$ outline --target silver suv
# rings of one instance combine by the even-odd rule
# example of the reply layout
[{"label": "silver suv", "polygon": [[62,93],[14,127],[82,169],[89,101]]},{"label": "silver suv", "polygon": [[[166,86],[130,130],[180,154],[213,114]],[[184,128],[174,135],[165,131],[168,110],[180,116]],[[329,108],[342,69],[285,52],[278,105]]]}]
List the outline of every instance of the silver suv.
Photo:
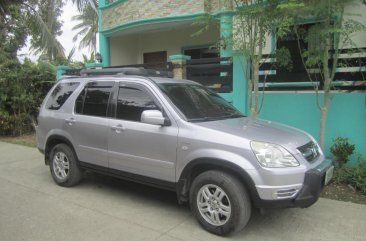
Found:
[{"label": "silver suv", "polygon": [[333,176],[333,167],[330,160],[326,159],[314,138],[300,130],[280,124],[246,117],[213,91],[191,81],[159,77],[159,72],[149,71],[141,69],[112,69],[84,70],[80,77],[65,77],[52,88],[42,104],[38,119],[39,126],[37,132],[38,148],[45,156],[45,163],[49,165],[54,182],[62,186],[73,186],[81,180],[83,170],[90,170],[170,190],[175,191],[179,202],[189,202],[192,212],[202,226],[210,232],[221,235],[242,230],[250,218],[252,208],[307,207],[316,202],[323,187]]}]

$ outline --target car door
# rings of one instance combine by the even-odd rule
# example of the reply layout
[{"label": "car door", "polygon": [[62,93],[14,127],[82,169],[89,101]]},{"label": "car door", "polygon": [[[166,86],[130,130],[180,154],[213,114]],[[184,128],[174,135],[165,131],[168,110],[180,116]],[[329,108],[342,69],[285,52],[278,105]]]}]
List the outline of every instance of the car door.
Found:
[{"label": "car door", "polygon": [[116,100],[116,118],[110,121],[108,140],[109,146],[109,163],[110,171],[121,171],[138,175],[171,182],[175,182],[175,169],[178,127],[172,120],[171,126],[164,126],[141,123],[141,113],[145,110],[163,110],[158,100],[154,96],[152,91],[148,87],[141,84],[125,83],[120,83]]},{"label": "car door", "polygon": [[71,134],[79,160],[84,163],[100,166],[108,168],[108,138],[107,136],[109,128],[107,113],[109,104],[109,100],[112,89],[115,82],[105,81],[92,81],[87,84],[75,101],[74,113],[66,120],[66,131]]}]

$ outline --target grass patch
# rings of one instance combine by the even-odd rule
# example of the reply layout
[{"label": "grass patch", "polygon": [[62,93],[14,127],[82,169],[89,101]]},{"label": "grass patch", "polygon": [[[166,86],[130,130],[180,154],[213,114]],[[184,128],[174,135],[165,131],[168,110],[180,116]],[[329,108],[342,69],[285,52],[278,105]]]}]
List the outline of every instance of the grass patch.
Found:
[{"label": "grass patch", "polygon": [[9,143],[22,145],[30,147],[35,147],[37,146],[36,137],[35,133],[31,134],[14,137],[6,136],[0,136],[0,141],[7,142]]}]

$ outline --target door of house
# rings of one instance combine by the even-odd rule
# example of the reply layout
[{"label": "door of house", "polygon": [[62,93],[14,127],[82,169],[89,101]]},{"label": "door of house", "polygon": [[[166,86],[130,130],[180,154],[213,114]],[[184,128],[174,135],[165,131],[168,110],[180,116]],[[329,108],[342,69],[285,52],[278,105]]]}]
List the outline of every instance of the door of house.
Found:
[{"label": "door of house", "polygon": [[157,52],[145,53],[143,55],[143,60],[144,64],[157,63],[167,62],[167,51],[161,51]]}]

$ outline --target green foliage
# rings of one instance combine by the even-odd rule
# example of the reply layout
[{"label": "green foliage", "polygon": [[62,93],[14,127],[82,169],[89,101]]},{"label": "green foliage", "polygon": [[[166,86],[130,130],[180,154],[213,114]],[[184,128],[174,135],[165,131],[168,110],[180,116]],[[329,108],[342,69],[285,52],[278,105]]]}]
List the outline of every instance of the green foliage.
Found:
[{"label": "green foliage", "polygon": [[334,178],[333,180],[337,183],[341,183],[350,185],[355,188],[362,192],[362,193],[366,195],[366,160],[360,157],[358,162],[356,165],[352,166],[344,166],[339,169],[335,171]]},{"label": "green foliage", "polygon": [[25,0],[21,1],[17,0],[13,1],[3,0],[0,4],[0,63],[10,58],[16,59],[17,51],[22,48],[25,44],[27,37],[31,37],[31,47],[38,53],[46,54],[50,60],[54,59],[56,55],[64,55],[62,45],[57,41],[56,37],[60,35],[62,23],[59,18],[62,12],[63,0]]},{"label": "green foliage", "polygon": [[92,52],[89,57],[87,55],[83,54],[82,55],[83,59],[83,63],[85,64],[90,63],[94,63],[96,62],[95,57],[95,56],[94,52]]},{"label": "green foliage", "polygon": [[[72,0],[72,1],[77,7],[79,12],[81,12],[87,7],[91,7],[96,13],[97,11],[99,0]],[[107,0],[107,2],[110,2],[110,0]]]},{"label": "green foliage", "polygon": [[[268,36],[272,35],[280,37],[286,33],[289,27],[286,16],[283,9],[278,7],[284,2],[280,0],[261,0],[257,1],[235,0],[233,1],[234,9],[234,18],[233,45],[235,50],[240,50],[243,54],[250,62],[250,67],[243,68],[248,81],[248,103],[251,114],[254,118],[260,112],[259,95],[259,70],[263,62],[263,51],[267,43]],[[284,67],[290,67],[289,52],[284,49],[280,49],[276,53],[272,52],[268,57],[272,58],[274,54],[280,58],[278,65]]]},{"label": "green foliage", "polygon": [[[325,137],[327,113],[331,102],[331,96],[330,92],[337,69],[339,67],[338,60],[340,55],[344,49],[351,48],[358,48],[352,38],[353,34],[361,32],[366,30],[364,23],[356,21],[353,17],[355,14],[347,12],[348,6],[357,6],[357,1],[351,0],[291,0],[283,2],[277,7],[283,10],[287,24],[292,26],[288,29],[292,29],[291,33],[294,33],[297,40],[298,50],[301,56],[302,63],[307,73],[309,81],[319,81],[323,85],[316,85],[315,92],[318,93],[318,87],[321,86],[324,91],[324,95],[317,95],[316,103],[320,111],[320,126],[319,130],[320,144],[325,149]],[[311,26],[304,26],[303,23],[308,23],[311,19]],[[305,42],[306,48],[301,42]]]},{"label": "green foliage", "polygon": [[345,164],[349,161],[349,158],[353,153],[355,149],[355,145],[350,143],[349,142],[348,138],[338,137],[332,141],[334,142],[330,148],[331,153],[334,155],[339,166],[343,166]]},{"label": "green foliage", "polygon": [[60,42],[55,38],[62,34],[61,28],[62,26],[62,22],[59,18],[61,17],[62,12],[62,8],[65,3],[61,0],[37,0],[37,11],[38,12],[34,13],[35,8],[28,6],[31,11],[28,18],[29,20],[29,32],[32,37],[31,42],[31,50],[36,54],[43,54],[47,56],[50,61],[56,59],[57,56],[64,56],[64,49]]},{"label": "green foliage", "polygon": [[52,66],[47,63],[41,63],[35,64],[26,59],[23,64],[20,63],[15,60],[9,60],[0,64],[0,73],[2,73],[0,77],[0,116],[3,123],[1,126],[0,134],[6,134],[15,135],[20,134],[30,129],[35,125],[39,107],[44,97],[54,82],[55,80],[55,72]]},{"label": "green foliage", "polygon": [[73,38],[74,42],[81,38],[79,46],[79,50],[80,49],[87,47],[91,50],[95,52],[96,52],[96,37],[98,30],[98,17],[97,12],[95,12],[91,5],[87,5],[80,14],[73,17],[72,20],[77,21],[79,21],[79,23],[73,27],[73,30],[77,30],[78,32]]},{"label": "green foliage", "polygon": [[288,48],[283,47],[277,49],[275,55],[276,53],[276,66],[279,67],[283,67],[290,71],[291,71],[293,67],[293,63],[291,58],[291,54]]},{"label": "green foliage", "polygon": [[22,15],[22,8],[18,5],[9,3],[7,4],[2,3],[4,12],[0,12],[0,64],[5,61],[9,59],[15,59],[17,55],[17,51],[25,45],[27,34],[27,27],[24,15]]},{"label": "green foliage", "polygon": [[32,123],[28,116],[26,114],[22,113],[18,115],[15,114],[7,116],[8,115],[0,115],[0,136],[18,136],[30,133],[33,131]]}]

